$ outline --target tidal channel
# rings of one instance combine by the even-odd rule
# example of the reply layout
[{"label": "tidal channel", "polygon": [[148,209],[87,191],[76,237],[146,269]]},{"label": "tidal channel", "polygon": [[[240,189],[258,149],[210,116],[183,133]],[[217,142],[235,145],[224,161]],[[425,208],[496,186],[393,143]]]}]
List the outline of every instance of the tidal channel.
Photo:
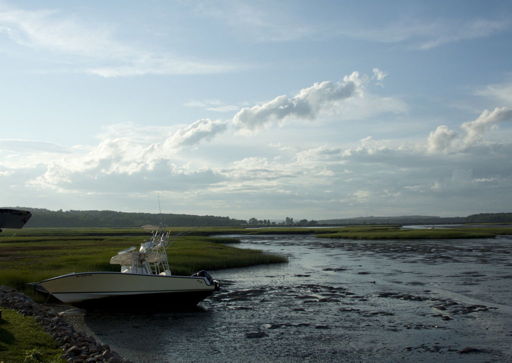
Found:
[{"label": "tidal channel", "polygon": [[288,256],[290,263],[211,272],[213,277],[221,281],[222,289],[193,311],[165,313],[143,313],[139,314],[88,312],[84,321],[100,340],[133,362],[274,362],[309,361],[313,362],[340,361],[444,361],[457,362],[512,361],[512,238],[456,240],[366,241],[320,239],[312,236],[290,235],[243,236],[239,247],[257,249]]}]

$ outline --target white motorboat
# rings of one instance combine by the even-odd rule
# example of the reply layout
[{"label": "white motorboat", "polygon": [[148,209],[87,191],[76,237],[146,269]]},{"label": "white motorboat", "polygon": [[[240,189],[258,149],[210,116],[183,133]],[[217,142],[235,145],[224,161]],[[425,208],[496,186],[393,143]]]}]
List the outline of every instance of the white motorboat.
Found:
[{"label": "white motorboat", "polygon": [[139,250],[134,247],[120,252],[111,258],[110,263],[121,265],[121,272],[92,272],[72,273],[51,278],[37,283],[37,289],[50,294],[62,302],[78,305],[105,305],[110,304],[135,307],[141,304],[146,307],[156,304],[167,306],[188,306],[196,304],[219,289],[219,283],[215,280],[205,271],[201,271],[191,276],[173,276],[169,267],[166,249],[169,238],[169,232],[155,232],[150,240],[141,244]]}]

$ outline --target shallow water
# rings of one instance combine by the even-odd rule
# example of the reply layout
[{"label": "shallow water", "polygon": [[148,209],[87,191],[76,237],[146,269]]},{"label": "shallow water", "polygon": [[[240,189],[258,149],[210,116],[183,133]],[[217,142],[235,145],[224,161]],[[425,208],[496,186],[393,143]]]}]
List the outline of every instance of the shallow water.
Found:
[{"label": "shallow water", "polygon": [[101,340],[132,361],[140,362],[195,361],[362,361],[431,361],[436,360],[457,362],[512,361],[512,253],[512,239],[506,238],[469,240],[361,241],[320,239],[310,236],[281,235],[277,236],[239,236],[242,248],[255,248],[289,256],[289,263],[219,271],[212,273],[222,283],[222,290],[201,304],[201,310],[180,313],[126,314],[87,313],[85,321]]}]

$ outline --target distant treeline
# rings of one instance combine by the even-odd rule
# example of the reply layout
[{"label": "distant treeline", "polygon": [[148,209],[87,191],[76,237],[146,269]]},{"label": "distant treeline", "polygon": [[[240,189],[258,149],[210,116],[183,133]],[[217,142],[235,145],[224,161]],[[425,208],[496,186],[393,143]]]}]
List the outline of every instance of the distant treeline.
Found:
[{"label": "distant treeline", "polygon": [[146,225],[173,227],[180,226],[188,227],[193,226],[238,226],[245,225],[247,221],[234,219],[227,217],[190,215],[180,214],[162,214],[140,213],[134,213],[110,211],[78,211],[74,210],[66,211],[52,211],[45,209],[19,208],[32,212],[32,217],[24,227],[138,227]]},{"label": "distant treeline", "polygon": [[466,217],[466,223],[512,223],[512,213],[480,213],[482,214],[477,214]]},{"label": "distant treeline", "polygon": [[322,220],[317,222],[320,224],[327,225],[369,225],[382,224],[387,225],[391,224],[400,225],[425,224],[451,224],[474,223],[512,223],[512,213],[484,213],[467,216],[468,217],[450,217],[428,216],[405,216],[383,217],[364,217],[341,219]]},{"label": "distant treeline", "polygon": [[208,227],[217,226],[221,227],[268,226],[316,226],[323,225],[327,226],[344,225],[402,225],[425,224],[450,224],[473,223],[512,223],[512,213],[486,213],[476,214],[465,217],[414,216],[376,217],[365,217],[323,220],[318,221],[305,219],[296,221],[288,216],[281,222],[276,222],[266,219],[260,220],[253,218],[248,220],[234,219],[229,217],[188,215],[184,214],[166,214],[136,213],[109,211],[99,211],[95,210],[85,211],[72,210],[68,211],[53,211],[45,209],[25,208],[15,208],[31,211],[33,216],[24,227],[140,227],[145,225],[173,227]]}]

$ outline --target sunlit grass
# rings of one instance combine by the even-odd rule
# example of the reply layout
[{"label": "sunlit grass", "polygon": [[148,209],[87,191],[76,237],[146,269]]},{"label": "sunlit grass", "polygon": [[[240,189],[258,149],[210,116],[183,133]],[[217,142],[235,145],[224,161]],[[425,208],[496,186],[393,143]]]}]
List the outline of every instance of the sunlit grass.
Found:
[{"label": "sunlit grass", "polygon": [[[128,229],[108,228],[35,228],[33,229],[12,230],[6,229],[0,235],[0,283],[21,289],[29,282],[34,282],[71,272],[102,271],[119,271],[119,265],[109,265],[109,259],[119,251],[139,244],[151,235],[150,231],[133,228]],[[512,228],[488,225],[482,228],[429,229],[419,230],[403,230],[398,226],[365,226],[358,226],[323,228],[263,228],[259,229],[207,227],[193,228],[188,227],[173,228],[171,242],[168,250],[172,273],[188,275],[202,269],[211,270],[271,263],[286,262],[286,257],[266,254],[259,251],[235,248],[227,243],[237,243],[240,239],[214,236],[220,235],[261,234],[314,234],[319,237],[369,240],[378,239],[434,239],[487,238],[502,234],[512,234]]]},{"label": "sunlit grass", "polygon": [[[0,285],[7,285],[22,290],[26,289],[27,283],[40,281],[52,277],[72,272],[103,271],[120,271],[120,265],[109,265],[110,258],[121,250],[138,245],[151,236],[150,232],[138,229],[27,229],[19,231],[8,230],[0,235]],[[193,236],[183,234],[172,237],[168,251],[171,269],[174,274],[188,275],[202,269],[209,270],[273,263],[287,262],[286,257],[267,254],[260,251],[241,249],[226,245],[226,243],[238,243],[240,240],[221,237]]]},{"label": "sunlit grass", "polygon": [[180,237],[172,244],[168,250],[169,254],[169,259],[173,273],[184,274],[189,274],[201,269],[211,269],[211,270],[228,268],[249,266],[259,264],[279,263],[288,261],[285,257],[263,253],[261,251],[246,249],[241,249],[210,241],[200,237]]},{"label": "sunlit grass", "polygon": [[451,239],[474,238],[492,238],[498,235],[503,235],[512,234],[512,228],[502,228],[498,227],[488,228],[454,228],[446,229],[442,228],[434,229],[418,229],[416,230],[402,229],[398,226],[355,226],[353,227],[348,227],[339,230],[335,233],[329,233],[318,235],[318,237],[327,238],[354,239],[368,240],[391,239]]}]

